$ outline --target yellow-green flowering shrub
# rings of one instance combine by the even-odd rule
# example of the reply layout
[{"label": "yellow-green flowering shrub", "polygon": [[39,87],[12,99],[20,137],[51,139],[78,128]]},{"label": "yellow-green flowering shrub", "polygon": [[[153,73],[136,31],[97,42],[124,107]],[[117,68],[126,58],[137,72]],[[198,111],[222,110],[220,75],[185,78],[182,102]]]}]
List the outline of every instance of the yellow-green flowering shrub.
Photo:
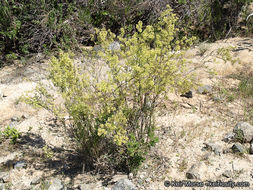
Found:
[{"label": "yellow-green flowering shrub", "polygon": [[[192,44],[193,38],[183,37],[180,39],[176,37],[178,30],[175,26],[177,19],[169,7],[166,11],[162,13],[158,23],[153,26],[142,27],[142,21],[136,27],[137,30],[132,37],[126,38],[123,28],[118,36],[105,29],[97,30],[96,35],[97,43],[101,46],[98,59],[95,51],[89,50],[84,51],[86,62],[79,67],[75,65],[69,54],[61,52],[58,58],[52,58],[50,66],[50,76],[55,86],[59,87],[61,93],[65,101],[65,106],[68,112],[73,118],[73,131],[81,150],[85,152],[86,158],[92,158],[91,162],[98,158],[105,153],[111,153],[112,145],[116,151],[130,171],[137,168],[144,159],[146,154],[151,146],[154,146],[158,139],[155,135],[155,126],[154,113],[161,100],[165,99],[168,91],[172,92],[176,90],[182,92],[188,91],[192,85],[191,76],[185,74],[186,63],[182,55],[183,49]],[[117,50],[110,50],[110,44],[116,40],[120,42],[121,48]]]}]

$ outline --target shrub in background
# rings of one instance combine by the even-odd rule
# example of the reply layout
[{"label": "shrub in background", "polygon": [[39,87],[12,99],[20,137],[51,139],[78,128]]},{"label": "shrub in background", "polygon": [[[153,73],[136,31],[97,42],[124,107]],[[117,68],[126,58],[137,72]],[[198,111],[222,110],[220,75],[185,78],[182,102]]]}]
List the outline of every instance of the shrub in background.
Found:
[{"label": "shrub in background", "polygon": [[[125,0],[102,1],[94,0],[77,1],[69,0],[63,0],[59,1],[55,0],[33,0],[29,1],[25,0],[2,0],[0,3],[0,51],[7,60],[19,58],[29,53],[36,53],[51,50],[56,48],[67,49],[71,48],[72,50],[79,48],[78,44],[85,44],[90,43],[90,36],[94,31],[94,27],[100,27],[104,26],[117,33],[121,27],[126,27],[131,33],[134,29],[135,25],[139,20],[143,20],[146,24],[151,16],[149,12],[154,8],[152,3],[147,0],[137,0],[133,1]],[[156,19],[159,14],[156,14]]]},{"label": "shrub in background", "polygon": [[[180,25],[184,28],[186,33],[190,33],[199,37],[201,41],[205,40],[209,40],[213,41],[237,35],[237,34],[242,33],[239,29],[238,18],[240,14],[244,15],[246,14],[244,8],[246,6],[253,1],[251,0],[182,0],[180,1],[171,1],[171,3],[175,13],[180,17],[179,25]],[[246,16],[242,17],[245,21],[243,23],[248,29],[247,35],[249,35],[251,30],[250,26],[246,22]]]},{"label": "shrub in background", "polygon": [[[29,53],[35,53],[53,49],[54,48],[64,48],[62,49],[74,48],[77,46],[77,42],[81,42],[81,35],[88,30],[90,31],[89,16],[83,8],[79,8],[73,1],[69,0],[58,1],[54,0],[33,0],[29,1],[23,0],[19,1],[15,0],[4,0],[0,2],[0,51],[5,55],[10,55],[15,54],[17,58],[23,56]],[[8,59],[8,56],[4,57]]]}]

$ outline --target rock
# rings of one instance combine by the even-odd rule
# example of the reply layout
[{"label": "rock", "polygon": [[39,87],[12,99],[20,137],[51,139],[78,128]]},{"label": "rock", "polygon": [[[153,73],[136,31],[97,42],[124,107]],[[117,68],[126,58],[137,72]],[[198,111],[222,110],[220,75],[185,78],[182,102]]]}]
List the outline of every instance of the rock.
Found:
[{"label": "rock", "polygon": [[197,90],[198,93],[200,94],[204,94],[211,93],[212,89],[212,86],[208,85],[206,85],[199,87]]},{"label": "rock", "polygon": [[181,97],[192,98],[193,96],[192,91],[189,91],[184,94],[180,95]]},{"label": "rock", "polygon": [[9,182],[10,181],[10,177],[8,172],[0,172],[0,182],[5,183]]},{"label": "rock", "polygon": [[23,119],[28,119],[29,116],[26,114],[24,114],[20,117]]},{"label": "rock", "polygon": [[114,51],[120,50],[120,46],[119,42],[115,41],[113,42],[109,45],[109,50]]},{"label": "rock", "polygon": [[221,146],[210,143],[204,143],[205,146],[204,149],[212,151],[217,155],[220,155],[222,153],[222,149]]},{"label": "rock", "polygon": [[112,190],[137,190],[137,188],[130,180],[126,179],[122,179],[118,181],[112,188]]},{"label": "rock", "polygon": [[249,154],[253,154],[253,139],[250,143]]},{"label": "rock", "polygon": [[200,179],[199,171],[199,167],[195,164],[193,165],[192,166],[188,171],[186,174],[186,178],[189,179]]},{"label": "rock", "polygon": [[31,182],[31,185],[36,185],[40,183],[41,178],[37,176],[38,177],[33,178]]},{"label": "rock", "polygon": [[151,181],[151,178],[147,178],[144,180],[148,183],[152,182]]},{"label": "rock", "polygon": [[131,180],[132,180],[134,176],[133,177],[133,173],[129,173],[128,177],[130,181]]},{"label": "rock", "polygon": [[49,187],[48,190],[63,190],[64,188],[64,187],[61,180],[57,178],[54,178],[51,182]]},{"label": "rock", "polygon": [[141,179],[144,179],[146,176],[146,172],[141,172],[139,175],[140,180]]},{"label": "rock", "polygon": [[4,185],[3,183],[0,183],[0,190],[5,190]]},{"label": "rock", "polygon": [[14,169],[26,168],[27,167],[27,163],[24,161],[17,161],[14,165]]},{"label": "rock", "polygon": [[221,174],[223,175],[223,176],[228,178],[232,178],[233,174],[231,170],[227,170]]},{"label": "rock", "polygon": [[223,139],[222,140],[222,141],[227,142],[232,142],[233,141],[235,137],[235,133],[231,132],[230,133],[226,133]]},{"label": "rock", "polygon": [[19,122],[21,120],[19,118],[14,116],[14,117],[11,118],[12,123],[13,122],[17,122],[15,121]]},{"label": "rock", "polygon": [[90,184],[80,184],[78,187],[78,189],[83,190],[91,190],[92,188]]},{"label": "rock", "polygon": [[4,96],[3,92],[0,90],[0,100],[2,100]]},{"label": "rock", "polygon": [[71,178],[70,177],[66,177],[64,180],[64,184],[70,184],[71,182]]},{"label": "rock", "polygon": [[250,142],[253,138],[253,126],[246,122],[241,122],[237,123],[233,130],[233,131],[236,135],[236,140],[239,140],[243,142]]},{"label": "rock", "polygon": [[232,147],[233,153],[246,153],[246,149],[245,148],[242,144],[238,143],[234,144]]}]

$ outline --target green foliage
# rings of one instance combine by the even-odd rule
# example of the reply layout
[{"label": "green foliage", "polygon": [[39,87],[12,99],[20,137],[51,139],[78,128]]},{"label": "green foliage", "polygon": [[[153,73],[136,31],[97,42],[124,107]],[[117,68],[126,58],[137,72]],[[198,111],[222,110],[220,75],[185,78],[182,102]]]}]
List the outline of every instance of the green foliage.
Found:
[{"label": "green foliage", "polygon": [[67,0],[59,2],[55,0],[32,0],[28,2],[24,0],[20,1],[14,0],[10,1],[4,0],[0,2],[0,51],[8,55],[14,53],[19,57],[30,52],[40,52],[48,49],[59,48],[66,49],[76,47],[78,38],[76,37],[77,33],[82,36],[82,32],[77,32],[77,29],[86,31],[88,23],[83,20],[79,15],[75,16],[75,11],[79,5]]},{"label": "green foliage", "polygon": [[[105,26],[111,29],[117,33],[120,27],[134,26],[139,19],[147,21],[151,16],[148,11],[153,6],[142,0],[128,1],[130,0],[106,0],[102,2],[98,0],[79,1],[65,0],[60,1],[54,0],[33,0],[29,1],[23,0],[2,0],[0,3],[0,51],[6,60],[12,60],[4,55],[15,54],[17,59],[30,53],[47,52],[53,49],[79,49],[78,44],[90,43],[90,36],[94,31],[94,27],[98,27]],[[135,28],[128,28],[131,33]]]},{"label": "green foliage", "polygon": [[245,140],[244,135],[242,131],[243,130],[238,130],[236,134],[235,135],[235,139],[236,141],[241,143],[245,143],[245,142],[244,138]]},{"label": "green foliage", "polygon": [[20,139],[20,135],[21,135],[19,131],[15,128],[13,127],[7,126],[2,133],[3,137],[7,138],[11,138],[11,141],[14,145],[19,137]]},{"label": "green foliage", "polygon": [[239,61],[238,59],[234,59],[231,53],[232,50],[235,49],[234,47],[230,46],[228,47],[222,47],[217,50],[217,55],[218,53],[219,58],[223,59],[225,61],[229,61],[233,64],[237,62],[238,61]]},{"label": "green foliage", "polygon": [[54,155],[54,153],[51,148],[50,149],[47,145],[42,148],[43,152],[43,155],[45,159],[51,159]]},{"label": "green foliage", "polygon": [[[62,114],[64,114],[64,109],[60,106],[55,105],[54,102],[55,101],[54,97],[50,94],[45,86],[41,82],[40,84],[36,86],[35,90],[27,92],[27,93],[19,98],[18,102],[24,102],[27,104],[31,105],[33,108],[38,109],[42,108],[46,109],[55,115],[58,119],[62,118]],[[32,96],[31,94],[32,92]]]}]

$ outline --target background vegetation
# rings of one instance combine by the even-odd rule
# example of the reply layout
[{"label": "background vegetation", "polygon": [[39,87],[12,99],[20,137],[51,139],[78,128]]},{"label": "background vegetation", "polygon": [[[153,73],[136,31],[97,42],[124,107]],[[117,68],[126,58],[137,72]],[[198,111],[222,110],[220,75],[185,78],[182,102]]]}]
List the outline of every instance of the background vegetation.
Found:
[{"label": "background vegetation", "polygon": [[[170,5],[179,18],[177,26],[181,28],[181,32],[198,36],[201,41],[206,40],[215,40],[238,34],[248,35],[252,34],[251,19],[246,23],[246,18],[251,11],[246,7],[253,0],[133,0],[106,0],[102,1],[98,0],[80,0],[76,1],[70,0],[63,0],[59,1],[55,0],[1,0],[0,5],[0,58],[5,61],[22,57],[31,53],[36,53],[59,48],[64,49],[74,49],[78,50],[80,44],[90,45],[94,44],[90,40],[90,34],[94,34],[94,27],[105,27],[118,35],[120,27],[125,27],[127,35],[133,34],[136,30],[135,25],[141,20],[144,26],[157,22],[159,15],[165,8],[166,3]],[[237,22],[240,16],[241,22]]]}]

